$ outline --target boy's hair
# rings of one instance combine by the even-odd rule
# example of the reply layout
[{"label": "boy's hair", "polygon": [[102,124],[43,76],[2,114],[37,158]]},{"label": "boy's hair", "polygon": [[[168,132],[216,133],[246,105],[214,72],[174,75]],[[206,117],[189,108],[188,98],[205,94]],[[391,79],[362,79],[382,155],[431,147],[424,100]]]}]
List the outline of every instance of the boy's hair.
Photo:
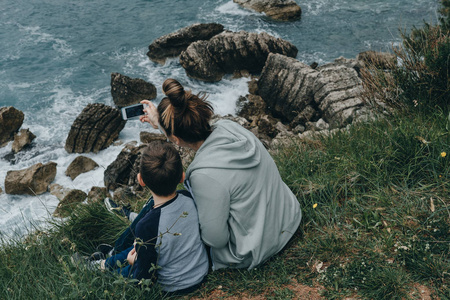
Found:
[{"label": "boy's hair", "polygon": [[153,141],[145,148],[141,155],[140,170],[141,177],[146,186],[155,194],[159,196],[167,196],[171,194],[175,191],[178,184],[182,178],[183,170],[181,159],[177,150],[170,143],[163,141]]}]

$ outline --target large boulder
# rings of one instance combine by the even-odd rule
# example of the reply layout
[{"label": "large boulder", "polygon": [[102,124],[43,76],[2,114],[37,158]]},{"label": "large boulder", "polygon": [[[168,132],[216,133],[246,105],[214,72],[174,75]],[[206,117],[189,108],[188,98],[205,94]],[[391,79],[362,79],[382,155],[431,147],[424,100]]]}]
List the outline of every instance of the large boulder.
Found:
[{"label": "large boulder", "polygon": [[19,132],[14,135],[14,141],[12,145],[12,152],[17,153],[23,149],[30,146],[33,141],[36,137],[29,129],[21,129]]},{"label": "large boulder", "polygon": [[295,59],[277,54],[270,54],[258,82],[258,92],[267,104],[268,109],[277,117],[288,123],[293,128],[299,125],[316,128],[309,123],[317,121],[321,118],[333,128],[342,127],[368,114],[368,110],[361,97],[362,83],[354,67],[349,67],[345,63],[334,62],[314,69]]},{"label": "large boulder", "polygon": [[355,69],[347,67],[343,65],[324,66],[319,68],[319,73],[313,85],[314,100],[320,111],[324,120],[330,124],[331,128],[339,128],[351,123],[362,115],[367,115],[367,110],[361,97],[362,89],[362,83]]},{"label": "large boulder", "polygon": [[120,187],[127,186],[132,186],[136,190],[142,190],[136,179],[137,174],[139,171],[139,166],[141,153],[142,149],[146,146],[145,144],[138,146],[128,143],[124,148],[118,155],[114,161],[107,167],[104,173],[104,183],[106,188],[110,190],[114,190]]},{"label": "large boulder", "polygon": [[215,23],[201,24],[197,23],[161,37],[152,42],[149,46],[149,50],[146,55],[153,61],[161,64],[165,64],[166,58],[179,56],[191,43],[201,40],[208,40],[214,36],[222,32],[224,29],[223,25]]},{"label": "large boulder", "polygon": [[73,160],[67,168],[65,174],[68,176],[73,180],[79,175],[83,173],[88,172],[95,169],[99,167],[99,165],[93,160],[87,157],[83,156],[78,156]]},{"label": "large boulder", "polygon": [[111,93],[113,100],[116,106],[120,108],[123,107],[139,103],[141,100],[148,99],[152,99],[156,98],[157,93],[156,88],[154,85],[142,79],[136,78],[131,78],[127,76],[117,73],[111,73]]},{"label": "large boulder", "polygon": [[19,194],[38,195],[47,192],[48,186],[54,179],[56,175],[56,168],[57,164],[53,162],[48,162],[50,163],[44,164],[40,163],[36,164],[29,168],[22,170],[12,171],[8,171],[5,180],[5,192],[8,194]]},{"label": "large boulder", "polygon": [[287,57],[283,55],[270,53],[258,83],[258,92],[267,104],[269,110],[277,117],[279,117],[285,121],[290,123],[294,122],[293,127],[298,124],[304,124],[308,121],[312,120],[317,114],[317,108],[314,102],[313,84],[317,77],[319,72],[313,69],[309,66],[293,58]]},{"label": "large boulder", "polygon": [[65,148],[68,153],[80,153],[97,152],[106,148],[114,142],[125,125],[126,121],[123,120],[119,110],[103,104],[96,103],[87,105],[73,123],[67,138]]},{"label": "large boulder", "polygon": [[301,9],[299,5],[293,0],[232,0],[236,3],[246,8],[255,10],[255,11],[264,13],[270,18],[280,21],[289,21],[296,20],[300,19],[301,15]]},{"label": "large boulder", "polygon": [[11,106],[7,107],[1,107],[0,110],[0,147],[6,146],[5,145],[14,139],[14,134],[19,130],[23,123],[24,119],[24,113]]},{"label": "large boulder", "polygon": [[207,41],[198,41],[191,44],[180,56],[180,63],[186,71],[187,75],[193,78],[210,82],[219,81],[227,73],[231,74],[237,71],[247,71],[251,73],[260,73],[264,66],[269,53],[279,53],[291,57],[296,57],[298,50],[293,44],[280,38],[276,38],[266,33],[252,33],[242,31],[238,32],[224,32],[215,36]]}]

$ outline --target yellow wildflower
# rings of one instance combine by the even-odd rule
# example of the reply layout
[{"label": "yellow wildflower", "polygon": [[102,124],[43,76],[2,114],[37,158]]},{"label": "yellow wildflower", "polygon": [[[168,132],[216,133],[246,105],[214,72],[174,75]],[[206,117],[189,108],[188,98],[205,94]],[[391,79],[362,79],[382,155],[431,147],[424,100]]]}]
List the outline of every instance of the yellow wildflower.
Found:
[{"label": "yellow wildflower", "polygon": [[316,202],[314,205],[313,203],[313,208],[315,209],[318,205]]},{"label": "yellow wildflower", "polygon": [[443,157],[446,157],[447,154],[445,153],[447,152],[441,152],[440,156],[441,154],[441,157],[445,158]]}]

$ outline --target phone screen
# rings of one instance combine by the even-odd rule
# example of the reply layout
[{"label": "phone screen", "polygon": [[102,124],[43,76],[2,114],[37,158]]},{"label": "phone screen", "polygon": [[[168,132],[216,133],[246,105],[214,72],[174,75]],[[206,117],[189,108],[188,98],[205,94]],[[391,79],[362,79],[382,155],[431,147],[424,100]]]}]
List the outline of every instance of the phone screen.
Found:
[{"label": "phone screen", "polygon": [[143,104],[140,104],[138,105],[126,108],[125,109],[126,114],[127,118],[131,118],[139,116],[144,114],[144,110],[143,112],[144,107]]}]

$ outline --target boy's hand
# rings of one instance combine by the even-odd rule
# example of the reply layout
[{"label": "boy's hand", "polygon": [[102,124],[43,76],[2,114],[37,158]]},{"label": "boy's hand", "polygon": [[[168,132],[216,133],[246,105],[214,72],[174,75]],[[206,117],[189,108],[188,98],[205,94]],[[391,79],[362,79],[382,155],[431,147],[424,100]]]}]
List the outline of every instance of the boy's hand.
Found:
[{"label": "boy's hand", "polygon": [[127,260],[130,265],[133,265],[136,259],[137,255],[135,247],[128,253],[127,258]]},{"label": "boy's hand", "polygon": [[154,129],[158,129],[158,114],[156,106],[150,101],[148,100],[143,100],[139,103],[145,104],[148,106],[144,108],[145,115],[141,115],[140,117],[140,121],[142,122],[146,122],[150,123],[153,127]]}]

